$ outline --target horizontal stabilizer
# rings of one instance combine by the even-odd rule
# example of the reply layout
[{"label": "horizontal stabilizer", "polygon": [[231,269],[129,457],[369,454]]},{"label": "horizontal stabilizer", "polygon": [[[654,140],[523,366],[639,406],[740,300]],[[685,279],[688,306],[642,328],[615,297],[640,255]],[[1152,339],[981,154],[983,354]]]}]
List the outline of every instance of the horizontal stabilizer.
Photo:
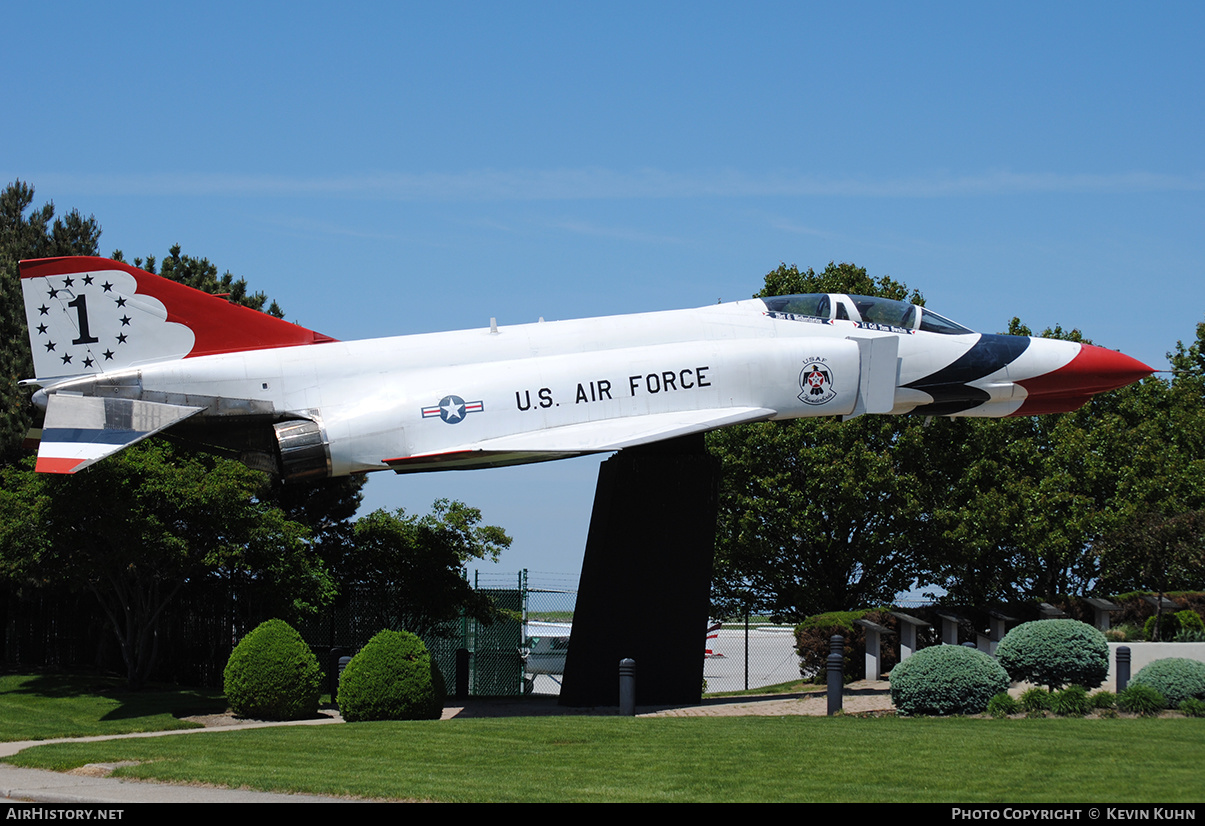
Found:
[{"label": "horizontal stabilizer", "polygon": [[712,430],[725,426],[768,420],[777,412],[767,408],[725,408],[675,412],[580,423],[567,426],[500,437],[454,448],[438,453],[386,459],[385,463],[399,473],[429,470],[484,468],[578,456],[593,453],[608,452]]},{"label": "horizontal stabilizer", "polygon": [[58,393],[49,396],[35,470],[40,472],[61,473],[74,473],[98,461],[197,413],[204,408],[154,403],[128,399],[75,396]]}]

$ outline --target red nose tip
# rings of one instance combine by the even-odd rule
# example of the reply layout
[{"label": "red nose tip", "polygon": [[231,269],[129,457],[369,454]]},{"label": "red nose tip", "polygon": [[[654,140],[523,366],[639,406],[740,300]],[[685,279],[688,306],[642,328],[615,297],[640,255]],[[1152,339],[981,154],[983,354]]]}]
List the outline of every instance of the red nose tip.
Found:
[{"label": "red nose tip", "polygon": [[1067,364],[1046,374],[1018,381],[1027,391],[1029,397],[1014,415],[1030,415],[1071,411],[1079,408],[1093,395],[1129,385],[1154,372],[1152,368],[1122,353],[1093,345],[1082,344],[1079,353]]}]

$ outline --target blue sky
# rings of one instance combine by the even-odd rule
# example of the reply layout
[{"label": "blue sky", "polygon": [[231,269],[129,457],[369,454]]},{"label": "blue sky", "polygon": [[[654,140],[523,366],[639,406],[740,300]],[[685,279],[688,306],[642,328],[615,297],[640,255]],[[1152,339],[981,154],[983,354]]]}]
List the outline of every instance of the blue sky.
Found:
[{"label": "blue sky", "polygon": [[[234,273],[280,302],[290,319],[341,339],[555,319],[696,306],[748,297],[780,261],[820,269],[830,260],[849,261],[922,290],[930,307],[974,329],[1000,331],[1014,315],[1036,329],[1059,323],[1155,366],[1205,318],[1205,162],[1202,157],[1205,5],[1185,3],[750,3],[359,3],[343,8],[311,3],[68,3],[3,5],[5,129],[0,134],[0,178],[30,181],[43,201],[98,217],[104,253],[162,257],[173,243]],[[372,477],[367,506],[424,511],[436,497],[461,498],[516,537],[499,570],[576,573],[580,567],[598,460],[581,459],[498,471]]]}]

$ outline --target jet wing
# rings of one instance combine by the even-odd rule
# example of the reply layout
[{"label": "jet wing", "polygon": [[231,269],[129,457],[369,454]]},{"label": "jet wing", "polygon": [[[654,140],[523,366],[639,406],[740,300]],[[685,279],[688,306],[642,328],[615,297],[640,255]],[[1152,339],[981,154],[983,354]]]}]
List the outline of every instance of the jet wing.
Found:
[{"label": "jet wing", "polygon": [[154,403],[130,399],[75,396],[60,393],[49,396],[36,466],[38,472],[74,473],[92,464],[199,412],[205,408]]},{"label": "jet wing", "polygon": [[673,412],[589,422],[489,439],[439,452],[384,460],[395,472],[402,473],[441,469],[473,469],[564,458],[592,453],[607,452],[711,430],[726,426],[767,420],[777,413],[772,409],[743,407]]}]

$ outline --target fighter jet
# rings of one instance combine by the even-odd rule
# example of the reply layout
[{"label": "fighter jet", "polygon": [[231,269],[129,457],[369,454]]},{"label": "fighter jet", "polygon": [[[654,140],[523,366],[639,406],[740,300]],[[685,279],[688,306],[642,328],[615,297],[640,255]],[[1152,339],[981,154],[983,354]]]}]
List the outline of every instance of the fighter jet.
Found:
[{"label": "fighter jet", "polygon": [[1150,367],[1118,352],[1076,342],[976,333],[922,306],[874,297],[825,293],[758,298],[693,309],[505,326],[357,341],[340,341],[121,263],[91,256],[21,261],[20,273],[36,377],[25,381],[45,414],[36,469],[71,474],[160,431],[294,481],[391,469],[399,473],[503,466],[612,451],[741,423],[823,416],[853,417],[865,414],[1004,417],[1072,411],[1096,394],[1127,385],[1153,372]]}]

